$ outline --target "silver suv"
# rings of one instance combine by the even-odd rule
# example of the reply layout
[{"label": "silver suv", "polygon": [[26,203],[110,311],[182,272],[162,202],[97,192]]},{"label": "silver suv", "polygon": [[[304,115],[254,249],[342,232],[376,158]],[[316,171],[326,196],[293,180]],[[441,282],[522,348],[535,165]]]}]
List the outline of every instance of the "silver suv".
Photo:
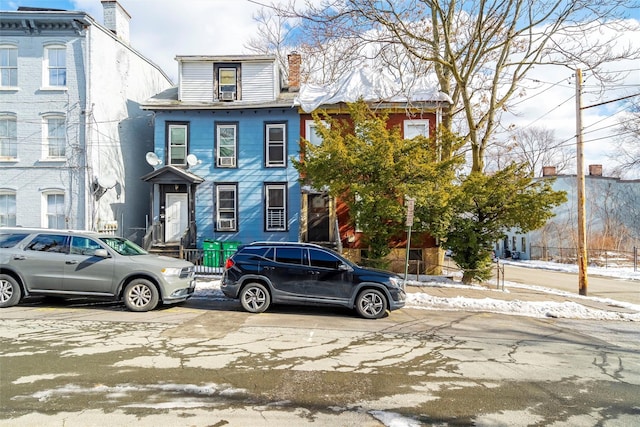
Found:
[{"label": "silver suv", "polygon": [[151,311],[161,302],[167,304],[184,301],[192,295],[195,288],[194,267],[192,263],[182,260],[149,254],[134,243],[124,238],[92,232],[14,227],[10,228],[0,227],[0,308],[17,305],[24,296],[45,295],[68,297],[92,297],[122,300],[128,309],[134,311]]}]

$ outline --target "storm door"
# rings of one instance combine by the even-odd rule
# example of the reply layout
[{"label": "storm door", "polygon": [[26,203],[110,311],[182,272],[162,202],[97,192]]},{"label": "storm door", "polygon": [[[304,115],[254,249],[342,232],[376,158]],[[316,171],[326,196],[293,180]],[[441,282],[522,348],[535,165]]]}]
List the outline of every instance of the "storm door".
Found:
[{"label": "storm door", "polygon": [[179,241],[182,235],[186,229],[188,224],[188,195],[185,193],[166,193],[165,216],[165,242],[174,242]]},{"label": "storm door", "polygon": [[308,242],[327,242],[330,240],[329,235],[329,197],[322,194],[308,194],[308,200],[309,204],[308,209]]}]

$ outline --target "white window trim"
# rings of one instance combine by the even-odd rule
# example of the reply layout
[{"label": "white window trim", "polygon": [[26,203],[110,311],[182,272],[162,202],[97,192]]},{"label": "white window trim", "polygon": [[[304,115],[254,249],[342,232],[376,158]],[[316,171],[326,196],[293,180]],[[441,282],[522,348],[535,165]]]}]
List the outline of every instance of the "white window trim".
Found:
[{"label": "white window trim", "polygon": [[[15,206],[14,219],[13,223],[9,224],[10,223],[4,224],[0,223],[0,226],[15,226],[17,222],[17,195],[16,191],[12,190],[7,190],[4,189],[0,190],[0,196],[13,196]],[[9,213],[5,211],[7,219],[9,217]]]},{"label": "white window trim", "polygon": [[[361,233],[363,231],[359,224],[357,220],[358,216],[358,211],[354,212],[355,216],[354,227],[355,232]],[[355,201],[358,202],[362,200],[362,196],[361,196],[357,193],[355,193],[354,198],[355,196]]]},{"label": "white window trim", "polygon": [[15,66],[10,65],[1,67],[4,71],[4,69],[15,70],[16,76],[16,85],[2,85],[2,80],[0,77],[0,90],[18,90],[18,68],[17,59],[18,50],[17,46],[13,45],[1,44],[0,49],[10,49],[16,51],[16,62]]},{"label": "white window trim", "polygon": [[[409,132],[409,127],[412,125],[423,125],[426,129],[426,134],[421,134],[424,136],[428,138],[429,136],[430,129],[429,124],[429,120],[427,119],[415,119],[411,120],[404,120],[403,125],[403,134],[406,140],[410,138],[406,136]],[[415,134],[414,137],[416,136]]]},{"label": "white window trim", "polygon": [[[238,205],[238,189],[236,184],[217,184],[215,188],[216,188],[215,200],[216,212],[215,231],[222,232],[233,232],[237,231]],[[232,212],[233,214],[233,218],[221,218],[221,214],[223,211],[220,208],[220,191],[233,191],[234,195],[234,206],[232,211],[226,210],[223,212]]]},{"label": "white window trim", "polygon": [[68,142],[66,132],[66,130],[64,134],[64,154],[61,156],[49,156],[49,120],[54,119],[59,119],[63,120],[66,125],[66,118],[63,114],[53,113],[49,113],[42,116],[43,120],[42,129],[42,153],[41,158],[45,161],[66,161],[66,156],[67,146]]},{"label": "white window trim", "polygon": [[[216,124],[216,166],[220,168],[235,168],[237,163],[237,156],[238,134],[238,125],[234,123],[233,124],[225,123]],[[233,156],[222,156],[220,152],[221,146],[221,141],[220,130],[223,128],[234,128],[234,133]]]},{"label": "white window trim", "polygon": [[[68,67],[66,58],[67,46],[63,44],[53,44],[44,46],[43,55],[42,82],[41,90],[66,90],[68,82]],[[49,50],[65,50],[65,85],[52,85],[49,79]]]},{"label": "white window trim", "polygon": [[[287,231],[287,183],[273,183],[271,184],[265,184],[265,231]],[[269,191],[273,189],[282,191],[283,206],[271,207],[269,203]],[[281,226],[273,226],[270,220],[272,212],[281,212],[280,216],[282,217]]]},{"label": "white window trim", "polygon": [[[237,99],[238,85],[238,69],[235,67],[219,67],[218,70],[218,98],[221,100],[233,100]],[[223,90],[223,86],[226,87],[233,85],[221,85],[221,74],[225,71],[233,71],[235,84],[234,85],[234,90],[231,91],[227,90]],[[225,98],[225,95],[232,97],[229,99]]]},{"label": "white window trim", "polygon": [[[318,144],[314,144],[314,143],[311,137],[315,132],[315,128],[317,128],[317,126],[314,120],[306,120],[305,123],[305,134],[306,138],[305,139],[311,143],[313,145],[320,145]],[[321,120],[321,125],[328,129],[329,125],[325,120]],[[322,143],[322,139],[320,136],[316,135],[321,140],[320,143]]]},{"label": "white window trim", "polygon": [[[167,138],[167,165],[182,166],[187,166],[187,160],[189,144],[189,125],[185,123],[168,123],[167,130],[168,133]],[[184,159],[182,163],[177,163],[173,162],[172,151],[172,128],[184,128],[185,132],[184,153]]]},{"label": "white window trim", "polygon": [[[265,127],[265,167],[274,167],[281,168],[286,167],[287,163],[287,127],[286,123],[268,123]],[[282,151],[282,161],[275,162],[270,159],[270,148],[272,144],[269,139],[269,130],[273,128],[282,128],[283,132]],[[278,146],[280,143],[278,141]]]},{"label": "white window trim", "polygon": [[16,161],[18,157],[17,148],[18,139],[17,132],[17,118],[14,114],[0,113],[0,120],[7,120],[16,124],[16,131],[15,138],[13,141],[13,145],[15,145],[15,156],[4,156],[0,152],[0,162],[4,161],[8,161],[12,162]]},{"label": "white window trim", "polygon": [[[43,228],[49,228],[49,213],[48,196],[54,195],[58,195],[62,196],[65,204],[62,214],[65,214],[64,210],[66,210],[66,198],[64,190],[46,190],[42,191],[41,216],[41,223]],[[66,214],[64,218],[65,222],[65,226],[57,228],[66,228]]]}]

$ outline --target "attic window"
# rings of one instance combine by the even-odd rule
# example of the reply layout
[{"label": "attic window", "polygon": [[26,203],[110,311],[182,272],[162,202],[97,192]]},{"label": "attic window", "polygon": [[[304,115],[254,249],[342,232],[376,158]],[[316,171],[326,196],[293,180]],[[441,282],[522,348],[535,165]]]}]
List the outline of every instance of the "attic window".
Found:
[{"label": "attic window", "polygon": [[225,101],[231,101],[237,99],[237,72],[236,68],[218,68],[218,79],[219,99]]}]

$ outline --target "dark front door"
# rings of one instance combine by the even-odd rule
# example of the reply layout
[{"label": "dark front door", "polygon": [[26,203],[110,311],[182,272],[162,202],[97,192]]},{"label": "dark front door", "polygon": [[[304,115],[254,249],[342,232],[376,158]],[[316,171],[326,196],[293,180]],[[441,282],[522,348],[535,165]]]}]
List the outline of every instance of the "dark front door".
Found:
[{"label": "dark front door", "polygon": [[308,212],[308,241],[313,242],[329,242],[329,200],[328,196],[321,194],[309,194],[308,199],[309,203]]}]

